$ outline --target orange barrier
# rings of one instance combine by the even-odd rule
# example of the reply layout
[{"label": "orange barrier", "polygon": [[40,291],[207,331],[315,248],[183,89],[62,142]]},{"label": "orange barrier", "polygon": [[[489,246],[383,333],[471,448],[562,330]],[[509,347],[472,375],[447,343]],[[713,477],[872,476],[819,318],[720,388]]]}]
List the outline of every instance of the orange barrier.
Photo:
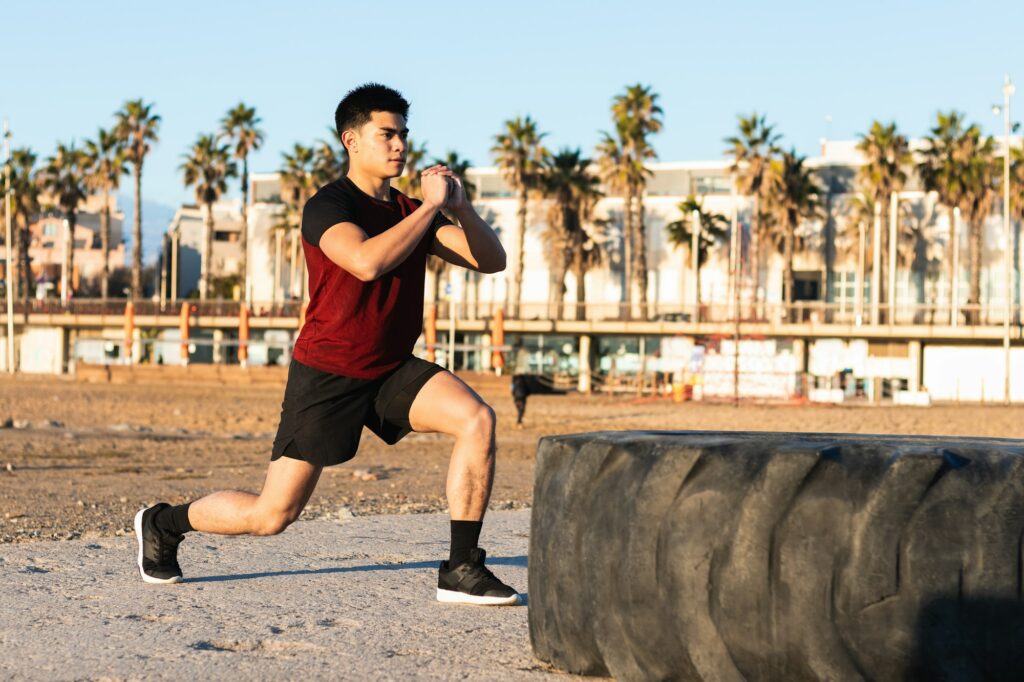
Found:
[{"label": "orange barrier", "polygon": [[189,303],[183,302],[181,306],[179,327],[181,340],[180,352],[180,356],[183,364],[187,365],[189,361],[189,332],[190,316]]},{"label": "orange barrier", "polygon": [[[494,348],[504,346],[504,316],[503,309],[499,308],[494,314],[491,344]],[[505,361],[503,352],[499,350],[492,351],[492,367],[500,372],[505,366]]]},{"label": "orange barrier", "polygon": [[134,302],[128,301],[125,306],[124,318],[125,348],[125,357],[127,364],[132,364],[132,354],[134,335]]},{"label": "orange barrier", "polygon": [[243,366],[247,365],[248,355],[249,325],[249,313],[247,305],[243,302],[240,306],[239,313],[239,335],[238,358],[239,362]]}]

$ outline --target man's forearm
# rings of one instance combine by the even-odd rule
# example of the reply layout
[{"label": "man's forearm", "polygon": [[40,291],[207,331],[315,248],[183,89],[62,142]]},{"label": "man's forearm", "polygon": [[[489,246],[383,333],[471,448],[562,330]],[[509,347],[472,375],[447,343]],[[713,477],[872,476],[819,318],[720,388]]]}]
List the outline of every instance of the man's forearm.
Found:
[{"label": "man's forearm", "polygon": [[360,247],[360,259],[365,265],[370,279],[375,279],[395,268],[410,255],[433,221],[439,208],[423,204],[397,224],[378,235],[363,241]]},{"label": "man's forearm", "polygon": [[476,213],[472,206],[467,203],[462,209],[452,212],[463,230],[472,255],[477,264],[477,269],[482,272],[491,273],[503,271],[506,266],[506,254],[493,228]]}]

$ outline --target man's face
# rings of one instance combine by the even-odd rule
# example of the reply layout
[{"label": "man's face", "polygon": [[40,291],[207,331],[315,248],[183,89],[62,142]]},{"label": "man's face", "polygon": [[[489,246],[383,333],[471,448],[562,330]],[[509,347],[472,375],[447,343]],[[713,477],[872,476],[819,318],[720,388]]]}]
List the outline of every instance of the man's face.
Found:
[{"label": "man's face", "polygon": [[403,174],[406,158],[408,130],[405,119],[402,115],[381,111],[376,111],[371,114],[371,120],[359,128],[345,132],[343,138],[350,152],[350,163],[361,171],[382,178],[393,178]]}]

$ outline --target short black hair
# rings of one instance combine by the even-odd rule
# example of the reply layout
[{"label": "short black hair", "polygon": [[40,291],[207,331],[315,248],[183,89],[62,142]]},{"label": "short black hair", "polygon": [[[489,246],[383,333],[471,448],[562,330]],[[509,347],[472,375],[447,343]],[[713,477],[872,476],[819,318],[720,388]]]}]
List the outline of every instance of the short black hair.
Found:
[{"label": "short black hair", "polygon": [[378,83],[371,82],[362,85],[348,92],[338,105],[335,114],[335,124],[339,138],[345,130],[359,127],[370,121],[372,113],[376,111],[381,111],[399,114],[407,119],[410,103],[396,90]]}]

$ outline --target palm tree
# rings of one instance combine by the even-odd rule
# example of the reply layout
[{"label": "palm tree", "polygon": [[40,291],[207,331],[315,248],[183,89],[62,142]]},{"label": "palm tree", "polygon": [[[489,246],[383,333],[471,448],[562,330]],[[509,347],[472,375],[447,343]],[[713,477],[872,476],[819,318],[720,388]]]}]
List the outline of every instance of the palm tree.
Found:
[{"label": "palm tree", "polygon": [[31,271],[29,252],[29,226],[40,209],[39,197],[40,185],[36,167],[37,155],[28,148],[17,148],[12,150],[10,164],[11,168],[10,185],[13,197],[11,212],[12,225],[14,232],[13,271],[9,278],[9,286],[13,286],[12,295],[16,297],[19,291],[26,304],[32,293],[32,288],[35,282]]},{"label": "palm tree", "polygon": [[65,242],[67,258],[68,295],[72,294],[75,288],[74,266],[75,232],[77,221],[78,206],[86,197],[85,177],[87,170],[87,158],[85,152],[75,147],[73,142],[68,145],[58,143],[55,155],[47,159],[47,164],[40,173],[40,181],[44,192],[48,194],[66,218],[68,227]]},{"label": "palm tree", "polygon": [[417,146],[414,140],[409,139],[407,143],[406,162],[403,174],[396,181],[397,189],[408,196],[417,196],[420,192],[420,166],[427,154],[426,141],[421,145]]},{"label": "palm tree", "polygon": [[[283,237],[290,237],[292,245],[288,260],[291,265],[289,290],[293,293],[297,288],[301,290],[306,282],[302,275],[304,260],[300,245],[301,219],[303,208],[319,187],[319,180],[323,179],[326,166],[330,161],[321,155],[319,164],[316,150],[295,142],[291,151],[282,153],[283,166],[279,172],[281,177],[282,193],[286,209],[277,228],[283,231]],[[300,291],[300,297],[304,296],[304,291]]]},{"label": "palm tree", "polygon": [[[858,178],[864,192],[870,195],[874,202],[882,207],[881,252],[879,262],[881,269],[879,300],[883,303],[895,304],[895,292],[886,292],[886,273],[889,268],[896,268],[895,264],[888,263],[889,211],[885,210],[890,204],[892,195],[902,189],[908,177],[903,169],[911,164],[912,160],[907,140],[903,135],[898,133],[895,123],[883,124],[876,120],[872,124],[868,132],[860,137],[857,148],[865,157],[865,161],[858,171]],[[890,305],[890,311],[894,312],[894,306]]]},{"label": "palm tree", "polygon": [[433,158],[432,165],[444,165],[462,180],[463,186],[466,194],[467,200],[471,202],[475,200],[476,188],[475,184],[468,180],[467,174],[472,165],[471,161],[461,158],[456,151],[449,150],[443,158]]},{"label": "palm tree", "polygon": [[[467,171],[472,167],[472,163],[468,160],[460,158],[457,152],[449,150],[443,159],[436,158],[432,161],[433,165],[443,164],[461,178],[468,201],[472,202],[475,198],[476,185],[467,179]],[[439,257],[431,255],[427,260],[427,269],[432,275],[434,284],[433,301],[436,307],[440,301],[440,286],[451,266],[448,262]],[[415,150],[416,156],[411,173],[402,176],[402,180],[415,178],[415,187],[407,185],[408,190],[419,193],[419,186],[418,165],[422,160],[426,151],[425,146]],[[413,158],[414,145],[410,142],[408,160]],[[456,222],[455,217],[445,210],[445,214],[451,221]],[[480,273],[472,273],[475,278]],[[474,284],[479,281],[474,278]],[[409,167],[407,162],[407,172]]]},{"label": "palm tree", "polygon": [[752,198],[751,251],[751,269],[754,277],[755,303],[760,289],[760,276],[762,248],[762,228],[766,190],[765,180],[769,172],[770,165],[781,151],[777,144],[781,136],[774,132],[774,125],[767,125],[765,116],[753,112],[749,117],[738,116],[739,134],[724,139],[728,146],[724,155],[733,157],[729,171],[735,178],[738,193]]},{"label": "palm tree", "polygon": [[249,287],[247,283],[248,261],[247,239],[248,235],[247,209],[249,201],[249,184],[248,157],[250,153],[259,149],[264,141],[264,132],[257,127],[261,120],[256,114],[255,109],[240,102],[234,108],[229,110],[221,122],[221,136],[230,140],[234,147],[233,152],[234,158],[241,162],[242,168],[241,178],[242,200],[241,214],[242,222],[239,246],[241,254],[239,277],[243,287],[243,300],[249,301]]},{"label": "palm tree", "polygon": [[644,162],[658,157],[648,139],[650,135],[660,132],[663,125],[663,111],[657,102],[659,95],[650,87],[638,83],[627,87],[623,93],[614,97],[611,109],[616,137],[603,133],[602,142],[598,144],[599,162],[605,181],[622,192],[624,199],[624,242],[627,266],[627,303],[631,304],[634,284],[639,290],[639,301],[643,316],[647,317],[647,263],[643,195],[649,173]]},{"label": "palm tree", "polygon": [[852,197],[848,204],[848,219],[836,234],[837,250],[847,257],[856,257],[855,311],[861,312],[864,302],[866,267],[873,267],[873,259],[877,256],[873,252],[871,242],[866,238],[873,225],[875,210],[875,203],[873,198],[865,194],[859,194]]},{"label": "palm tree", "polygon": [[[675,247],[684,246],[692,248],[693,230],[697,230],[698,239],[697,252],[697,266],[695,274],[695,288],[697,306],[696,321],[700,321],[702,301],[700,275],[701,269],[706,262],[712,248],[725,241],[730,221],[724,215],[704,209],[702,201],[691,195],[690,197],[676,205],[683,217],[666,225],[667,240]],[[694,213],[699,223],[694,224]]]},{"label": "palm tree", "polygon": [[982,136],[977,126],[972,126],[965,133],[964,195],[961,202],[961,211],[968,225],[969,245],[969,290],[967,320],[971,325],[980,323],[981,271],[984,244],[984,226],[997,196],[997,180],[999,169],[995,156],[995,145],[992,137]]},{"label": "palm tree", "polygon": [[537,188],[544,157],[544,149],[541,142],[546,133],[539,133],[536,122],[529,116],[523,117],[518,116],[505,121],[503,131],[494,137],[495,143],[491,150],[496,159],[500,172],[516,193],[518,226],[516,267],[514,273],[514,288],[515,292],[511,313],[511,317],[519,317],[521,305],[528,195],[529,191]]},{"label": "palm tree", "polygon": [[795,151],[783,152],[781,158],[773,160],[766,180],[767,188],[767,208],[773,225],[778,228],[774,240],[784,259],[783,291],[787,314],[793,316],[792,306],[794,295],[794,281],[793,266],[794,252],[798,248],[797,229],[802,221],[821,217],[821,203],[819,197],[823,190],[813,176],[811,170],[804,166],[805,158],[797,155]]},{"label": "palm tree", "polygon": [[571,268],[577,280],[577,317],[584,311],[585,289],[581,288],[583,275],[583,244],[591,237],[584,226],[593,207],[602,195],[598,188],[599,179],[590,172],[591,160],[583,157],[580,149],[561,148],[556,154],[546,157],[540,181],[541,192],[551,200],[548,216],[548,229],[544,235],[545,251],[551,266],[551,288],[555,319],[562,319],[566,276]]},{"label": "palm tree", "polygon": [[121,175],[125,173],[125,155],[120,140],[113,131],[107,131],[102,129],[98,130],[96,139],[86,141],[85,149],[87,169],[85,180],[86,186],[90,191],[101,193],[103,197],[103,204],[100,210],[100,236],[103,261],[101,280],[101,298],[106,299],[109,295],[110,268],[109,263],[110,239],[110,195],[119,188]]},{"label": "palm tree", "polygon": [[230,145],[220,145],[217,136],[210,134],[201,134],[185,156],[181,167],[185,187],[194,186],[197,203],[204,209],[204,233],[199,286],[200,300],[205,300],[211,285],[211,265],[215,226],[213,210],[214,203],[227,191],[227,179],[237,175],[237,165],[231,159]]},{"label": "palm tree", "polygon": [[142,295],[142,217],[141,188],[142,174],[145,158],[151,149],[151,143],[155,143],[159,140],[158,133],[161,117],[153,112],[153,103],[147,104],[141,98],[125,102],[121,110],[115,113],[116,121],[115,132],[123,144],[127,162],[131,164],[135,183],[134,188],[134,214],[132,258],[131,295],[134,299]]},{"label": "palm tree", "polygon": [[[940,202],[947,210],[949,233],[947,261],[949,288],[949,306],[951,313],[955,308],[953,281],[959,276],[954,270],[953,254],[955,234],[955,209],[963,203],[966,191],[965,182],[965,145],[969,144],[968,131],[964,125],[963,115],[955,111],[947,113],[938,112],[936,125],[925,138],[925,146],[922,152],[923,160],[918,168],[925,190],[935,192]],[[971,131],[978,126],[970,126]]]},{"label": "palm tree", "polygon": [[334,146],[328,141],[321,139],[316,142],[314,150],[314,159],[312,165],[312,185],[319,188],[340,178],[343,164],[347,164],[347,152],[344,156],[344,162],[339,156]]}]

